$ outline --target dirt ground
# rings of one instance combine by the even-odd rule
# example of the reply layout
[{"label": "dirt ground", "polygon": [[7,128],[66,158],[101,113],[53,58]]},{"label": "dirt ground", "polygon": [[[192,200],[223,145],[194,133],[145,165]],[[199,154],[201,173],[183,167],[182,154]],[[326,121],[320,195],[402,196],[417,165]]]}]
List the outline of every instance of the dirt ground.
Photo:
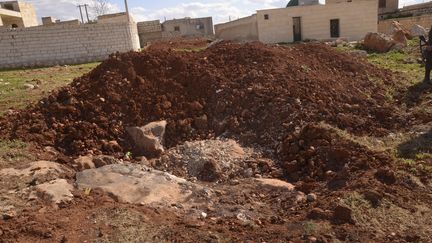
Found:
[{"label": "dirt ground", "polygon": [[[324,44],[272,45],[224,42],[208,46],[208,40],[178,40],[166,43],[156,43],[140,53],[115,54],[90,72],[23,109],[8,113],[0,119],[0,137],[13,149],[1,156],[10,160],[0,163],[0,174],[14,175],[0,180],[0,242],[322,242],[432,242],[432,186],[431,177],[432,167],[430,121],[429,113],[419,112],[429,101],[432,85],[419,83],[402,74],[375,64],[346,51],[339,51]],[[106,156],[121,169],[142,165],[142,173],[123,172],[121,179],[139,181],[142,174],[162,171],[193,187],[186,201],[164,204],[131,203],[103,186],[97,187],[80,186],[79,178],[86,172],[76,166],[76,158]],[[143,157],[127,133],[126,126],[140,126],[160,120],[167,120],[164,142],[165,150],[161,155]],[[32,197],[32,190],[53,179],[61,179],[74,186],[69,201],[53,205],[46,197]],[[40,167],[31,167],[28,177],[19,176],[29,163],[38,160],[57,162],[66,171],[37,177]],[[147,196],[153,193],[145,189],[134,192]],[[126,192],[135,187],[125,185],[119,191]],[[170,200],[177,200],[179,195],[172,193]],[[108,176],[118,176],[113,169]]]}]

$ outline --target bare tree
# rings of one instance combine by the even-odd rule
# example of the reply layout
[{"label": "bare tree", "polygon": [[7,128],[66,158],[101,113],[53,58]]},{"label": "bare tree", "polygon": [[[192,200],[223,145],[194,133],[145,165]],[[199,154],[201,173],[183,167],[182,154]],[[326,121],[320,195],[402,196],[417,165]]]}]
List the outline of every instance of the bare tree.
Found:
[{"label": "bare tree", "polygon": [[92,5],[91,3],[91,8],[94,14],[97,16],[103,15],[108,13],[110,9],[110,7],[109,0],[93,0]]}]

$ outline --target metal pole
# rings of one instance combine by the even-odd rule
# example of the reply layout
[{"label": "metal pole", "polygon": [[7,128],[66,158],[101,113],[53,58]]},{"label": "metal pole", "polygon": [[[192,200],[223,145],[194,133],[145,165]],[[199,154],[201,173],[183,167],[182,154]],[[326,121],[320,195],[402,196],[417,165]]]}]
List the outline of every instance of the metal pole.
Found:
[{"label": "metal pole", "polygon": [[87,8],[88,4],[84,4],[86,14],[88,23],[90,22]]},{"label": "metal pole", "polygon": [[82,22],[83,24],[84,22],[82,11],[81,9],[82,5],[78,5],[78,7],[79,9]]},{"label": "metal pole", "polygon": [[125,6],[125,11],[127,15],[128,22],[130,22],[130,18],[129,13],[128,3],[127,0],[124,0]]}]

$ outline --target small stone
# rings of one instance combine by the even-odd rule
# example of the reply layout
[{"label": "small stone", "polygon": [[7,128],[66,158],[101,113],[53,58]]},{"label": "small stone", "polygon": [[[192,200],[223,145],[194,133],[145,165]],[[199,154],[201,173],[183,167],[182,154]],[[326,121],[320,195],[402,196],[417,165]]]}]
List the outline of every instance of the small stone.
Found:
[{"label": "small stone", "polygon": [[201,213],[201,218],[203,219],[207,218],[208,215],[206,214],[208,213],[202,212]]},{"label": "small stone", "polygon": [[310,236],[309,238],[308,236],[308,241],[311,242],[317,242],[317,238],[312,236]]},{"label": "small stone", "polygon": [[313,193],[311,193],[307,195],[306,198],[308,202],[313,202],[317,200],[317,195]]},{"label": "small stone", "polygon": [[85,170],[92,169],[96,168],[95,164],[94,164],[92,156],[81,156],[74,160],[74,165],[77,169],[81,171]]},{"label": "small stone", "polygon": [[330,217],[329,213],[328,213],[323,210],[319,208],[314,208],[308,213],[307,217],[310,219],[317,220],[325,220],[329,218]]},{"label": "small stone", "polygon": [[9,220],[15,217],[16,217],[16,212],[14,211],[7,211],[9,212],[5,212],[2,214],[2,218],[5,220]]},{"label": "small stone", "polygon": [[302,192],[297,192],[297,193],[295,197],[295,201],[298,203],[302,203],[307,201],[305,194]]},{"label": "small stone", "polygon": [[34,85],[30,84],[24,84],[23,87],[27,90],[32,90],[36,87]]},{"label": "small stone", "polygon": [[344,224],[345,223],[354,223],[354,221],[352,217],[352,211],[351,209],[347,207],[342,205],[338,205],[334,210],[333,219],[338,223]]},{"label": "small stone", "polygon": [[126,130],[132,139],[136,148],[138,149],[139,155],[143,155],[152,157],[152,156],[156,157],[164,152],[163,141],[167,124],[167,121],[159,121],[150,123],[143,127],[130,127],[126,128]]}]

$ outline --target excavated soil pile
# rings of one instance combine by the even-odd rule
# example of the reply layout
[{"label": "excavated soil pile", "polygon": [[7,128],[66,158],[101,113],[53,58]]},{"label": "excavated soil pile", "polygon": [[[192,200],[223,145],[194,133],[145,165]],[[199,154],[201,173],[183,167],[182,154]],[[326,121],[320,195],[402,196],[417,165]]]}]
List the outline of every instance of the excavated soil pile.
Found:
[{"label": "excavated soil pile", "polygon": [[385,183],[391,184],[395,182],[394,172],[390,168],[392,159],[388,154],[375,152],[355,142],[343,137],[333,129],[314,124],[309,124],[300,131],[290,134],[281,145],[279,155],[282,162],[282,167],[288,179],[295,181],[300,179],[306,182],[327,181],[330,187],[344,187],[346,183],[352,179],[357,179],[374,169],[379,169],[376,173],[375,177],[379,180]]},{"label": "excavated soil pile", "polygon": [[184,141],[209,138],[220,135],[237,138],[245,145],[260,145],[272,154],[284,137],[307,123],[323,121],[356,134],[368,134],[381,135],[403,123],[402,118],[386,96],[386,89],[393,85],[391,73],[377,68],[348,54],[340,53],[324,45],[316,44],[298,45],[290,47],[269,46],[258,43],[244,44],[222,42],[200,52],[181,52],[163,49],[153,49],[140,53],[114,54],[90,73],[76,80],[70,85],[53,93],[38,103],[0,121],[0,137],[33,141],[45,146],[53,146],[68,155],[86,154],[90,149],[96,154],[100,152],[121,154],[132,149],[125,131],[126,126],[142,126],[149,122],[164,119],[168,121],[165,145],[172,147]]}]

